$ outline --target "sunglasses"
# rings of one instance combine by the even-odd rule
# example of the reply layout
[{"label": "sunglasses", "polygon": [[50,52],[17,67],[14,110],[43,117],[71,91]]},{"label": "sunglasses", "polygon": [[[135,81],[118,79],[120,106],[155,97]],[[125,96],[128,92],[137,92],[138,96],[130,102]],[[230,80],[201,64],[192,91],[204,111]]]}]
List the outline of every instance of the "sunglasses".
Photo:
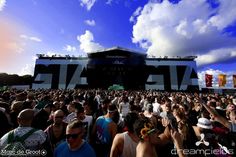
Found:
[{"label": "sunglasses", "polygon": [[66,139],[69,139],[70,138],[74,139],[78,138],[78,137],[80,133],[76,134],[66,134]]}]

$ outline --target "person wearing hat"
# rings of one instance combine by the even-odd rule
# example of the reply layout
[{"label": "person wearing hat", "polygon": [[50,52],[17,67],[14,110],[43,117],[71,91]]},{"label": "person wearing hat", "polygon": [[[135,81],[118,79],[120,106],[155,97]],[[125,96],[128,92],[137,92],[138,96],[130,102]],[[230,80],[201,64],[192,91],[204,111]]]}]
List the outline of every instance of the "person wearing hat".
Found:
[{"label": "person wearing hat", "polygon": [[[206,118],[202,117],[198,119],[198,121],[197,126],[193,126],[194,131],[196,136],[198,140],[198,142],[201,142],[201,145],[200,146],[204,148],[211,147],[211,148],[215,148],[217,147],[216,145],[217,141],[216,139],[216,135],[213,131],[213,126],[210,120]],[[208,143],[210,144],[205,144]],[[195,142],[197,143],[197,141]],[[199,145],[195,145],[197,146]]]},{"label": "person wearing hat", "polygon": [[207,130],[211,130],[213,127],[211,121],[209,119],[202,117],[198,119],[198,122],[196,126],[193,126],[193,127],[195,134],[200,141],[201,138],[201,134],[207,131]]},{"label": "person wearing hat", "polygon": [[199,118],[198,121],[197,126],[203,129],[212,129],[213,127],[210,120],[206,118]]},{"label": "person wearing hat", "polygon": [[228,112],[229,120],[222,116],[213,108],[203,103],[203,105],[206,109],[214,118],[214,119],[223,125],[231,131],[229,132],[236,132],[236,107],[234,105],[228,106]]}]

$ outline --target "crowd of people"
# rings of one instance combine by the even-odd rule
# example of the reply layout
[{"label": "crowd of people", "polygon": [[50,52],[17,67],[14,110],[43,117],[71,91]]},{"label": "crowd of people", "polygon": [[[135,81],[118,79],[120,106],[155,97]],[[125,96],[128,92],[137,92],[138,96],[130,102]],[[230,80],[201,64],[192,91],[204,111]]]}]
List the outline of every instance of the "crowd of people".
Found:
[{"label": "crowd of people", "polygon": [[[20,139],[25,148],[24,155],[29,156],[48,156],[63,157],[67,156],[94,157],[164,157],[175,156],[184,157],[188,156],[207,157],[231,157],[236,156],[236,95],[230,94],[172,92],[156,91],[152,90],[136,91],[92,90],[75,89],[71,90],[48,89],[34,90],[20,90],[13,89],[0,92],[0,156],[4,156],[19,155],[18,152],[7,152],[7,149],[10,144]],[[9,140],[11,136],[15,140]]]}]

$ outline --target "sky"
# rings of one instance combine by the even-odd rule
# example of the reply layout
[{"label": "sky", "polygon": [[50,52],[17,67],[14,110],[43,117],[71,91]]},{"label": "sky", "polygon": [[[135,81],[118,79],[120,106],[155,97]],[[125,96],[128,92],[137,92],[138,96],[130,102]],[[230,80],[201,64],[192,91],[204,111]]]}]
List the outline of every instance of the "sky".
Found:
[{"label": "sky", "polygon": [[182,56],[197,56],[196,60],[198,69],[199,85],[205,87],[205,73],[213,74],[213,87],[217,87],[217,74],[227,74],[227,82],[226,87],[232,87],[232,75],[236,73],[236,0],[0,0],[0,73],[24,75],[29,74],[33,75],[36,55],[41,53],[50,55],[55,54],[65,55],[84,56],[88,53],[95,52],[100,50],[117,46],[144,53],[151,57],[160,57],[167,56],[171,57]]}]

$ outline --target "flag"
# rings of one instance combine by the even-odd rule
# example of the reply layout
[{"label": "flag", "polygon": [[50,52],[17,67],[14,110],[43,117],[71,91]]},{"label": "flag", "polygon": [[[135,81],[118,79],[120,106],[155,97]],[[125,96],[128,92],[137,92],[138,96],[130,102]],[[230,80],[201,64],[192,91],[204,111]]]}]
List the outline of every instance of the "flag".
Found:
[{"label": "flag", "polygon": [[235,89],[236,87],[236,75],[233,75],[233,83]]},{"label": "flag", "polygon": [[212,87],[212,82],[213,76],[209,74],[205,74],[205,79],[206,87]]},{"label": "flag", "polygon": [[224,87],[226,83],[226,75],[222,74],[219,74],[218,77],[218,81],[219,87]]}]

